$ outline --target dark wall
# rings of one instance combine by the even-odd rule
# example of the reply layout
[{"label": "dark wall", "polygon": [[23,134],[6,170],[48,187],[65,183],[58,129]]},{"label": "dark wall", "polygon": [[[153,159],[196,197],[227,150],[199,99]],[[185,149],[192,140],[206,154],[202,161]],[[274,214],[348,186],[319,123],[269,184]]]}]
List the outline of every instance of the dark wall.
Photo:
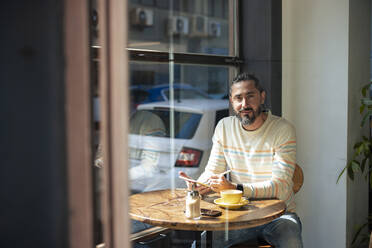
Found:
[{"label": "dark wall", "polygon": [[1,35],[0,42],[1,55],[0,82],[0,111],[1,117],[0,136],[0,247],[67,247],[67,216],[65,139],[64,100],[63,19],[63,1],[51,0],[15,0],[13,1],[1,1],[0,10]]},{"label": "dark wall", "polygon": [[270,108],[273,114],[280,116],[282,111],[281,101],[282,89],[282,35],[281,37],[282,29],[282,0],[242,0],[240,3],[240,25],[241,43],[240,41],[241,54],[245,61],[242,71],[254,73],[261,81],[266,90],[267,94],[266,106]]}]

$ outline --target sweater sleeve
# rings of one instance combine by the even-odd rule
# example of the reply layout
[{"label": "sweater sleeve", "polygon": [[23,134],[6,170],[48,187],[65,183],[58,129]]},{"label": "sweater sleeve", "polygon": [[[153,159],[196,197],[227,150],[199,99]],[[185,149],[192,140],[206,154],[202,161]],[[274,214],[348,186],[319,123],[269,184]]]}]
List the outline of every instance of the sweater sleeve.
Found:
[{"label": "sweater sleeve", "polygon": [[213,144],[208,162],[204,171],[197,180],[201,182],[206,182],[211,175],[216,174],[223,173],[226,169],[226,162],[223,151],[222,139],[224,138],[223,131],[224,130],[223,119],[216,125],[215,132],[212,139]]},{"label": "sweater sleeve", "polygon": [[243,185],[245,196],[253,198],[277,198],[283,200],[288,205],[294,196],[293,189],[293,183],[292,179],[295,168],[296,160],[296,136],[294,127],[287,122],[286,125],[282,125],[277,131],[277,136],[274,142],[274,153],[272,167],[272,176],[270,180],[263,181],[261,182],[247,183]]}]

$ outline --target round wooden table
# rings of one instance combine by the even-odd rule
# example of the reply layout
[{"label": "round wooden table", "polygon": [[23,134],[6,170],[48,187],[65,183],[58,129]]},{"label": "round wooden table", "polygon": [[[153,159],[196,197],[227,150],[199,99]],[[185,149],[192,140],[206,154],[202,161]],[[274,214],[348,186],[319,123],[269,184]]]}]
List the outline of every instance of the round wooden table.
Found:
[{"label": "round wooden table", "polygon": [[207,217],[203,216],[198,220],[191,220],[186,218],[184,214],[185,204],[186,189],[177,189],[173,190],[163,190],[147,192],[136,194],[130,196],[130,218],[156,226],[160,226],[178,230],[208,231],[223,230],[233,230],[253,227],[265,224],[284,214],[286,207],[283,201],[275,199],[253,200],[243,207],[235,210],[229,209],[224,209],[213,203],[214,199],[219,198],[219,194],[216,193],[204,196],[201,202],[201,208],[212,209],[221,211],[222,215],[218,217]]}]

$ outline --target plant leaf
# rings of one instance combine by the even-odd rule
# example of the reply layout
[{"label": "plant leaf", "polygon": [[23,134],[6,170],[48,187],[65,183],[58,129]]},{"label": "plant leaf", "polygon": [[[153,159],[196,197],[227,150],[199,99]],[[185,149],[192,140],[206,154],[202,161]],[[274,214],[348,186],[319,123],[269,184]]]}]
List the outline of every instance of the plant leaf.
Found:
[{"label": "plant leaf", "polygon": [[348,165],[346,165],[341,172],[338,177],[336,183],[338,183],[341,177],[345,171],[347,169]]},{"label": "plant leaf", "polygon": [[358,172],[360,169],[360,162],[356,160],[353,160],[351,164],[352,170],[354,173]]},{"label": "plant leaf", "polygon": [[360,110],[360,114],[362,114],[365,108],[365,106],[363,103],[360,107],[359,112]]},{"label": "plant leaf", "polygon": [[356,149],[364,143],[362,142],[359,142],[355,143],[353,148]]},{"label": "plant leaf", "polygon": [[367,118],[372,114],[372,110],[368,110],[368,112],[364,115],[362,120],[361,123],[361,127],[363,127],[365,123]]},{"label": "plant leaf", "polygon": [[364,146],[363,150],[364,156],[365,158],[369,158],[371,153],[371,145],[369,141],[365,142],[364,141],[363,148]]},{"label": "plant leaf", "polygon": [[361,90],[363,97],[366,97],[367,93],[367,91],[370,87],[371,86],[371,82],[363,86],[362,90]]},{"label": "plant leaf", "polygon": [[[347,168],[347,172],[350,179],[353,180],[354,180],[354,172],[352,168],[352,166],[348,166]],[[371,184],[372,186],[372,183]]]},{"label": "plant leaf", "polygon": [[341,172],[338,177],[336,183],[338,183],[341,177],[345,171],[348,167],[348,165],[346,165]]},{"label": "plant leaf", "polygon": [[361,144],[361,145],[357,147],[355,153],[356,151],[355,155],[356,153],[356,156],[358,156],[363,152],[364,148],[364,143]]},{"label": "plant leaf", "polygon": [[362,96],[365,97],[366,97],[366,95],[367,89],[365,85],[362,89]]},{"label": "plant leaf", "polygon": [[352,244],[354,244],[358,238],[358,237],[360,233],[363,229],[365,227],[369,224],[368,223],[369,222],[364,223],[358,227],[356,232],[353,238]]},{"label": "plant leaf", "polygon": [[364,172],[365,168],[366,160],[367,162],[368,157],[364,157],[361,163],[361,166],[360,167],[362,172]]}]

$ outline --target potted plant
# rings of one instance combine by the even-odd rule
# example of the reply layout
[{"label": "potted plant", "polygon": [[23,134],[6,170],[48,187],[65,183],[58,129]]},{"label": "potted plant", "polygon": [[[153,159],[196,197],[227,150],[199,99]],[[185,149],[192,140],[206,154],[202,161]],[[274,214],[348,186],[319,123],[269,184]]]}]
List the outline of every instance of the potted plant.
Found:
[{"label": "potted plant", "polygon": [[[353,149],[354,152],[352,158],[348,161],[342,172],[338,175],[337,183],[341,177],[346,170],[348,177],[352,180],[354,180],[354,173],[360,173],[364,174],[366,180],[370,179],[369,180],[370,187],[372,190],[372,139],[370,134],[369,137],[364,136],[358,141],[354,144]],[[361,127],[364,127],[367,122],[369,124],[369,118],[372,114],[372,100],[366,96],[372,84],[371,82],[364,86],[363,86],[361,91],[362,95],[361,103],[359,111],[362,116]],[[372,217],[370,214],[365,223],[364,223],[358,227],[352,241],[352,247],[358,247],[366,245],[370,242],[370,235],[362,234],[362,230],[369,227],[372,223]]]}]

